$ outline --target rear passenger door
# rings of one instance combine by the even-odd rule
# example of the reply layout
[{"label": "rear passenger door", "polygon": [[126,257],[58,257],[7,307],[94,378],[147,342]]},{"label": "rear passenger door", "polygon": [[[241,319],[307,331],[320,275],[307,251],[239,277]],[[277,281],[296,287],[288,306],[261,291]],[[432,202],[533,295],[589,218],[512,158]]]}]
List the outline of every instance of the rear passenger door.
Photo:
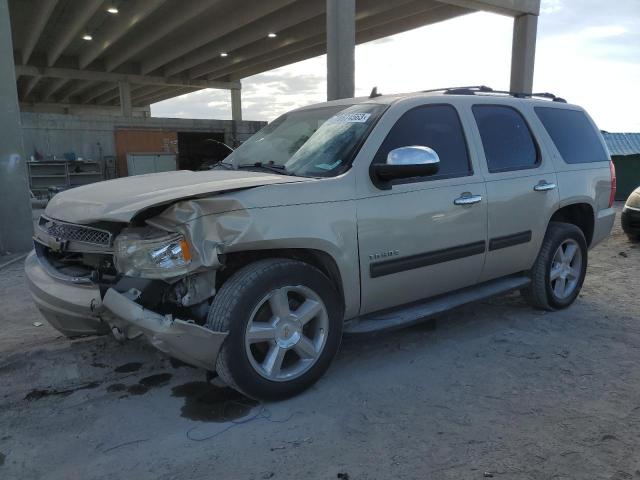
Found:
[{"label": "rear passenger door", "polygon": [[[550,215],[555,209],[559,200],[556,175],[552,162],[533,134],[524,112],[509,105],[487,104],[473,104],[471,113],[476,127],[478,149],[485,160],[481,162],[486,184],[488,207],[488,248],[484,267],[481,276],[481,282],[530,269],[537,255],[544,236]],[[522,108],[529,108],[527,103]]]}]

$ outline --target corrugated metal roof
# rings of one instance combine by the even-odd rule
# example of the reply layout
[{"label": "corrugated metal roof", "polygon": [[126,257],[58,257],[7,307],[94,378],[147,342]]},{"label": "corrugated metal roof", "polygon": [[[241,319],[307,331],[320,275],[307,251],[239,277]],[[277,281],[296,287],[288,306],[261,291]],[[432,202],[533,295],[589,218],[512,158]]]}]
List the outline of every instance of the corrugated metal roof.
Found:
[{"label": "corrugated metal roof", "polygon": [[612,156],[615,155],[629,155],[640,154],[640,133],[613,133],[603,132],[604,139]]}]

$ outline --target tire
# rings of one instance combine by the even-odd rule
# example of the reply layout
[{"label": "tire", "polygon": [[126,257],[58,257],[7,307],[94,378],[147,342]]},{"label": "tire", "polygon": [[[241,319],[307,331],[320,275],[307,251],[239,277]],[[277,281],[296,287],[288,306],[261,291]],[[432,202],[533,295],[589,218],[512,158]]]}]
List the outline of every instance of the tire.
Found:
[{"label": "tire", "polygon": [[248,265],[233,274],[222,286],[214,298],[205,325],[212,330],[228,333],[217,358],[216,371],[226,384],[250,397],[260,400],[279,400],[293,396],[312,386],[325,372],[338,351],[342,335],[343,315],[338,293],[330,280],[316,268],[303,262],[287,259],[265,259]]},{"label": "tire", "polygon": [[[572,224],[557,222],[550,222],[538,256],[531,271],[531,285],[522,291],[524,297],[534,306],[541,309],[552,311],[566,308],[574,302],[580,291],[586,274],[588,255],[588,250],[585,238],[581,229]],[[569,256],[576,247],[573,263],[567,261],[568,266],[563,263],[567,257],[566,252],[570,245]],[[566,289],[562,290],[563,276]],[[559,249],[562,245],[563,251],[559,254]],[[578,265],[578,255],[580,260]]]}]

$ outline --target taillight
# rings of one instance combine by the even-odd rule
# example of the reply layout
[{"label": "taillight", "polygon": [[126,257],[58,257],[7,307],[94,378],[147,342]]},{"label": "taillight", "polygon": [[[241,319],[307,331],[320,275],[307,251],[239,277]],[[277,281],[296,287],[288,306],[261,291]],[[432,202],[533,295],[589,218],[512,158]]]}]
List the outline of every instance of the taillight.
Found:
[{"label": "taillight", "polygon": [[617,186],[617,184],[616,173],[614,164],[610,159],[610,165],[611,185],[611,189],[609,203],[609,208],[612,207],[613,203],[614,203]]}]

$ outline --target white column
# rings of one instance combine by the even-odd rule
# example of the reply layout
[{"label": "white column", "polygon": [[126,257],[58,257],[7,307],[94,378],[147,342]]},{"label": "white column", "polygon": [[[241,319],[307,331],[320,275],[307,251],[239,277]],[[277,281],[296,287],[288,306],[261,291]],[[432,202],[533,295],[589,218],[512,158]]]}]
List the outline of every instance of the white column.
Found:
[{"label": "white column", "polygon": [[326,8],[327,54],[327,96],[328,100],[353,97],[355,88],[355,0],[327,0]]},{"label": "white column", "polygon": [[0,0],[0,165],[0,253],[11,252],[23,252],[32,248],[32,240],[33,228],[31,206],[24,153],[15,71],[10,20],[7,0]]},{"label": "white column", "polygon": [[510,90],[514,92],[528,93],[532,93],[533,83],[538,16],[528,14],[515,17],[514,21],[512,51],[511,73]]},{"label": "white column", "polygon": [[129,82],[118,82],[119,92],[119,97],[120,99],[121,113],[123,117],[131,117],[132,113],[131,86]]},{"label": "white column", "polygon": [[231,89],[231,99],[232,121],[241,121],[242,119],[241,91],[241,89]]}]

